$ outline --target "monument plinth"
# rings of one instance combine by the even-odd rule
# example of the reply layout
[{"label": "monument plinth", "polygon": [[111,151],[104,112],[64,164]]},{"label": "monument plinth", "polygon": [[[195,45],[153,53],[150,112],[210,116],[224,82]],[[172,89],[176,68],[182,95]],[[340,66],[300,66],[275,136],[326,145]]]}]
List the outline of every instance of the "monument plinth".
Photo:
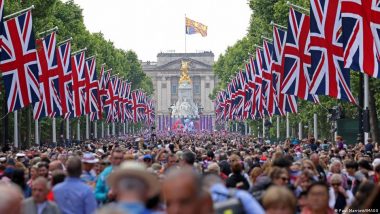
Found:
[{"label": "monument plinth", "polygon": [[182,61],[181,64],[181,76],[179,81],[178,94],[178,101],[177,101],[175,106],[172,107],[172,117],[177,118],[199,118],[198,108],[194,102],[193,101],[192,81],[189,75],[189,66],[190,62],[188,61]]}]

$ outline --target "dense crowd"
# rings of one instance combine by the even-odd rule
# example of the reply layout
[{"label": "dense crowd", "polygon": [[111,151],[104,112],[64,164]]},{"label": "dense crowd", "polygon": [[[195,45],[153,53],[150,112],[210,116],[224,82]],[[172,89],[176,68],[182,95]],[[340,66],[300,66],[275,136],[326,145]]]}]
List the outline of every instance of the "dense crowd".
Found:
[{"label": "dense crowd", "polygon": [[4,149],[0,154],[0,213],[13,214],[27,213],[32,214],[86,214],[99,213],[115,214],[130,213],[134,214],[155,213],[183,214],[222,213],[290,213],[380,213],[380,156],[378,144],[370,139],[366,142],[351,143],[338,136],[335,141],[308,139],[288,139],[283,142],[270,142],[250,136],[243,136],[235,133],[217,132],[189,133],[159,133],[152,135],[126,136],[122,137],[88,141],[66,147],[37,147],[26,150]]}]

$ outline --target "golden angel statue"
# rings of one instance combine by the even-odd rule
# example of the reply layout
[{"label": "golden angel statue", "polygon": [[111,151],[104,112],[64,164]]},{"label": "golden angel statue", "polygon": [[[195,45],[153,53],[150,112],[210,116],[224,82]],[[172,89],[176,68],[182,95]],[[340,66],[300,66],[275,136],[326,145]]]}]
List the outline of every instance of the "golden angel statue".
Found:
[{"label": "golden angel statue", "polygon": [[189,67],[190,61],[181,61],[181,76],[179,82],[180,84],[184,82],[189,82],[187,83],[191,84],[191,79],[188,73],[189,73]]}]

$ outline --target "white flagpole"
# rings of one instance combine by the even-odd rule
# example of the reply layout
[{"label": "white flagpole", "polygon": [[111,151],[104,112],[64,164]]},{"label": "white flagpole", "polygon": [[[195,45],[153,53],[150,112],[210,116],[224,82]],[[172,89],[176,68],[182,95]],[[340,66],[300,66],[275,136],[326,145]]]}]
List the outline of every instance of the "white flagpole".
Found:
[{"label": "white flagpole", "polygon": [[115,122],[112,122],[112,136],[115,136]]},{"label": "white flagpole", "polygon": [[107,137],[111,136],[110,135],[110,127],[108,123],[107,125]]},{"label": "white flagpole", "polygon": [[280,138],[280,116],[277,116],[277,122],[276,127],[277,125],[276,129],[277,133],[276,132],[277,136],[276,135],[278,141]]},{"label": "white flagpole", "polygon": [[77,140],[80,141],[80,118],[78,118],[77,125]]},{"label": "white flagpole", "polygon": [[104,123],[102,120],[101,125],[101,138],[104,138]]},{"label": "white flagpole", "polygon": [[287,112],[286,115],[286,138],[290,138],[290,131],[289,116],[289,112]]},{"label": "white flagpole", "polygon": [[56,143],[57,142],[56,137],[56,118],[52,118],[52,143]]},{"label": "white flagpole", "polygon": [[265,133],[266,135],[265,128],[265,119],[263,116],[262,121],[262,138],[265,139]]},{"label": "white flagpole", "polygon": [[126,133],[126,122],[124,122],[123,125],[123,135],[127,134]]},{"label": "white flagpole", "polygon": [[94,124],[94,139],[97,139],[97,122],[95,119]]},{"label": "white flagpole", "polygon": [[[369,108],[369,78],[367,74],[364,74],[364,106],[363,106],[365,111],[366,110]],[[364,132],[364,144],[368,144],[369,132]]]},{"label": "white flagpole", "polygon": [[318,114],[314,113],[314,128],[313,126],[314,132],[314,139],[317,140],[318,138],[318,120],[317,115]]},{"label": "white flagpole", "polygon": [[68,117],[66,120],[66,139],[69,140],[70,138],[70,122]]},{"label": "white flagpole", "polygon": [[246,120],[245,122],[245,135],[249,134],[248,133],[248,124]]},{"label": "white flagpole", "polygon": [[89,119],[88,115],[85,116],[86,122],[86,140],[90,139],[89,138]]},{"label": "white flagpole", "polygon": [[302,128],[302,122],[299,122],[298,127],[299,125],[298,129],[299,128],[298,132],[299,130],[298,134],[299,136],[298,137],[301,141],[302,139],[303,134],[302,131],[303,131]]},{"label": "white flagpole", "polygon": [[39,139],[39,125],[38,120],[35,120],[35,144],[38,145],[40,144]]},{"label": "white flagpole", "polygon": [[16,111],[14,111],[14,147],[17,148],[18,148],[18,112]]}]

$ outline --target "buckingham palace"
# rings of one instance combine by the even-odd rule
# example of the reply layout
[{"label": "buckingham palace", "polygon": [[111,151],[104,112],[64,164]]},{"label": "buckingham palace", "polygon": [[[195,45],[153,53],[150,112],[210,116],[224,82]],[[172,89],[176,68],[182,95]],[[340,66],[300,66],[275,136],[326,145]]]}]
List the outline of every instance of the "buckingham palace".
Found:
[{"label": "buckingham palace", "polygon": [[[142,62],[143,71],[152,79],[154,90],[153,98],[155,101],[156,123],[159,127],[162,121],[157,121],[164,116],[168,116],[164,118],[169,118],[171,113],[171,107],[175,104],[178,99],[178,90],[180,75],[181,62],[185,60],[190,62],[189,67],[189,75],[192,82],[193,96],[193,100],[196,105],[199,106],[200,112],[202,116],[209,116],[207,123],[212,123],[212,127],[215,120],[214,111],[214,106],[213,101],[208,97],[212,92],[217,80],[212,70],[212,66],[214,62],[214,54],[211,52],[204,51],[206,52],[188,53],[161,53],[157,54],[157,62]],[[203,128],[207,125],[201,125]]]}]

